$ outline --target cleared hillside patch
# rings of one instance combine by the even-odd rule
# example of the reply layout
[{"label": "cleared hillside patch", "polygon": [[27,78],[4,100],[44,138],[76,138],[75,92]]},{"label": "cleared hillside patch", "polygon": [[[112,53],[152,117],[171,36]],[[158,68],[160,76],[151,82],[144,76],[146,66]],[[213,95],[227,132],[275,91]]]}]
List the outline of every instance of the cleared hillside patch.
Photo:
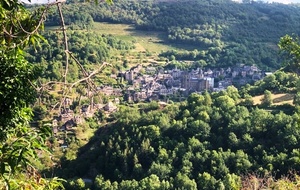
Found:
[{"label": "cleared hillside patch", "polygon": [[93,30],[98,33],[105,34],[110,34],[115,36],[119,38],[119,39],[131,41],[135,42],[136,48],[135,52],[136,51],[145,51],[147,50],[153,53],[160,53],[161,51],[174,50],[192,50],[197,48],[194,46],[179,44],[173,44],[169,43],[164,40],[166,37],[166,32],[150,31],[146,31],[136,30],[133,25],[125,24],[114,24],[103,22],[95,22],[94,24],[94,28]]},{"label": "cleared hillside patch", "polygon": [[[273,104],[276,105],[289,104],[293,104],[293,102],[294,94],[285,93],[281,93],[279,94],[272,94]],[[261,95],[253,97],[254,106],[255,105],[261,104],[261,100],[263,97],[263,95]]]}]

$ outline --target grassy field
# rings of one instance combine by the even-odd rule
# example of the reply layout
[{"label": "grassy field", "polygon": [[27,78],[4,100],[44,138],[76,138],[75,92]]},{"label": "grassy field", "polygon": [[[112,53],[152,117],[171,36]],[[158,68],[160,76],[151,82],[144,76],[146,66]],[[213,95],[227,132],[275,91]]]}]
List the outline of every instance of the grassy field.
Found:
[{"label": "grassy field", "polygon": [[147,50],[153,53],[160,53],[161,51],[172,50],[192,50],[196,48],[195,46],[190,46],[179,44],[173,44],[165,42],[164,39],[165,39],[167,34],[164,32],[150,31],[146,31],[136,30],[133,25],[123,24],[113,24],[102,22],[95,22],[94,25],[94,31],[101,34],[111,34],[123,40],[134,41],[136,46],[136,50],[134,51],[143,51]]},{"label": "grassy field", "polygon": [[[133,51],[139,52],[143,52],[147,50],[152,53],[157,54],[161,53],[162,51],[173,50],[179,50],[177,51],[186,50],[190,50],[199,49],[199,47],[192,45],[170,43],[164,40],[167,38],[167,32],[149,31],[136,30],[133,25],[125,24],[115,24],[104,22],[95,22],[92,31],[101,34],[110,34],[122,40],[126,41],[130,41],[135,43],[136,49]],[[46,30],[57,30],[60,26],[51,26],[46,28]],[[86,29],[81,31],[86,32]]]},{"label": "grassy field", "polygon": [[[273,104],[276,105],[287,104],[285,103],[289,104],[293,104],[293,102],[294,94],[280,93],[282,94],[272,94]],[[264,95],[261,95],[253,97],[254,105],[261,104],[261,100],[263,96]]]}]

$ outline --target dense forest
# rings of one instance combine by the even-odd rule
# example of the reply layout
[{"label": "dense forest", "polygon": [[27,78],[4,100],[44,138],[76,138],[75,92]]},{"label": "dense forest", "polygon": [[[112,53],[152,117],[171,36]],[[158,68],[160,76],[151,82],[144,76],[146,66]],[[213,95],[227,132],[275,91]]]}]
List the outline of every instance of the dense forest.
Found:
[{"label": "dense forest", "polygon": [[[83,179],[91,179],[93,184],[87,183],[85,189],[89,186],[95,189],[210,189],[240,189],[245,179],[250,174],[263,177],[269,175],[280,177],[287,174],[293,170],[298,171],[299,165],[299,108],[288,105],[274,106],[268,99],[266,95],[261,106],[254,106],[249,98],[242,100],[237,89],[230,86],[226,91],[211,94],[207,93],[190,95],[187,100],[177,104],[170,104],[166,106],[162,106],[155,102],[137,105],[132,107],[124,106],[110,118],[113,122],[98,129],[94,136],[89,143],[78,150],[76,159],[69,157],[61,160],[57,173],[65,178],[74,178],[65,186],[71,189],[78,188],[78,182]],[[70,148],[67,153],[76,152]]]},{"label": "dense forest", "polygon": [[[238,63],[253,64],[257,64],[262,68],[270,70],[278,68],[283,60],[278,54],[278,49],[276,46],[280,38],[285,35],[298,34],[300,26],[298,21],[300,17],[299,5],[286,5],[275,3],[270,4],[266,3],[252,1],[251,3],[237,3],[229,0],[225,1],[215,0],[209,1],[125,1],[118,0],[112,5],[101,3],[97,6],[92,6],[88,4],[81,6],[81,4],[71,2],[64,7],[69,11],[66,14],[66,23],[72,26],[82,28],[92,27],[93,22],[101,22],[124,23],[134,24],[136,29],[148,31],[150,30],[166,32],[161,40],[165,42],[170,42],[176,44],[189,44],[195,47],[185,54],[181,52],[165,52],[168,56],[174,55],[177,59],[202,60],[213,66],[223,66],[234,65]],[[59,25],[58,14],[50,14],[47,19],[46,25]]]}]

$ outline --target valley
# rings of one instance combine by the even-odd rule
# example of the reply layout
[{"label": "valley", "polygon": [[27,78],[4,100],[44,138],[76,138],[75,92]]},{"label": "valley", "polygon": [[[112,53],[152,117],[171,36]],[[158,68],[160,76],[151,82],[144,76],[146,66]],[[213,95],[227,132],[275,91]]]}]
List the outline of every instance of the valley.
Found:
[{"label": "valley", "polygon": [[299,159],[300,135],[299,125],[300,107],[300,45],[298,36],[300,29],[300,6],[296,4],[287,5],[252,1],[234,2],[229,0],[191,1],[130,1],[116,0],[111,4],[107,2],[85,2],[77,1],[57,2],[48,7],[26,6],[8,0],[0,4],[0,23],[3,28],[4,35],[0,36],[0,104],[0,189],[68,189],[72,190],[95,189],[115,190],[120,189],[196,189],[298,189],[300,163]]}]

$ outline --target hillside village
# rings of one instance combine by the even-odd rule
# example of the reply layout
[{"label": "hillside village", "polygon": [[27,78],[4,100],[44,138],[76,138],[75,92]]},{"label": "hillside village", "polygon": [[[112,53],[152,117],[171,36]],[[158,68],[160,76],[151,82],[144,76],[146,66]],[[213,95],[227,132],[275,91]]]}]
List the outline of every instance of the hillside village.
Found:
[{"label": "hillside village", "polygon": [[[59,116],[55,117],[52,122],[53,129],[53,133],[59,141],[60,146],[64,148],[68,147],[66,140],[66,134],[70,136],[74,135],[74,130],[78,124],[79,125],[85,122],[85,118],[93,117],[95,113],[100,111],[107,115],[109,115],[117,110],[117,106],[116,105],[120,103],[120,99],[122,99],[126,102],[133,102],[150,101],[154,100],[159,101],[165,101],[167,97],[178,97],[183,98],[194,92],[213,91],[221,91],[231,85],[238,86],[244,85],[248,83],[252,83],[269,74],[262,71],[255,66],[241,65],[234,67],[212,69],[208,68],[202,69],[200,68],[188,70],[181,70],[176,68],[169,70],[158,69],[154,66],[144,68],[141,64],[138,65],[116,75],[111,75],[112,78],[121,78],[129,84],[123,89],[107,85],[98,87],[97,90],[102,94],[109,97],[115,97],[114,99],[106,104],[95,104],[92,98],[89,105],[82,105],[79,112],[75,114],[73,109],[69,109],[73,101],[69,98],[65,98],[64,107]],[[141,72],[143,68],[145,72]]]},{"label": "hillside village", "polygon": [[[210,68],[204,69],[197,68],[189,71],[185,70],[181,70],[176,68],[171,70],[156,69],[155,67],[149,67],[145,68],[145,73],[143,76],[140,71],[143,67],[140,65],[136,66],[125,72],[120,73],[119,76],[124,78],[130,85],[124,91],[124,101],[133,102],[157,100],[164,100],[164,97],[180,96],[185,97],[194,92],[213,91],[220,91],[227,88],[228,86],[233,85],[238,87],[259,80],[267,74],[259,69],[255,65],[250,66],[241,64],[241,65],[234,67],[211,69]],[[112,89],[112,87],[107,87],[102,90],[107,95],[118,95],[121,89]]]}]

